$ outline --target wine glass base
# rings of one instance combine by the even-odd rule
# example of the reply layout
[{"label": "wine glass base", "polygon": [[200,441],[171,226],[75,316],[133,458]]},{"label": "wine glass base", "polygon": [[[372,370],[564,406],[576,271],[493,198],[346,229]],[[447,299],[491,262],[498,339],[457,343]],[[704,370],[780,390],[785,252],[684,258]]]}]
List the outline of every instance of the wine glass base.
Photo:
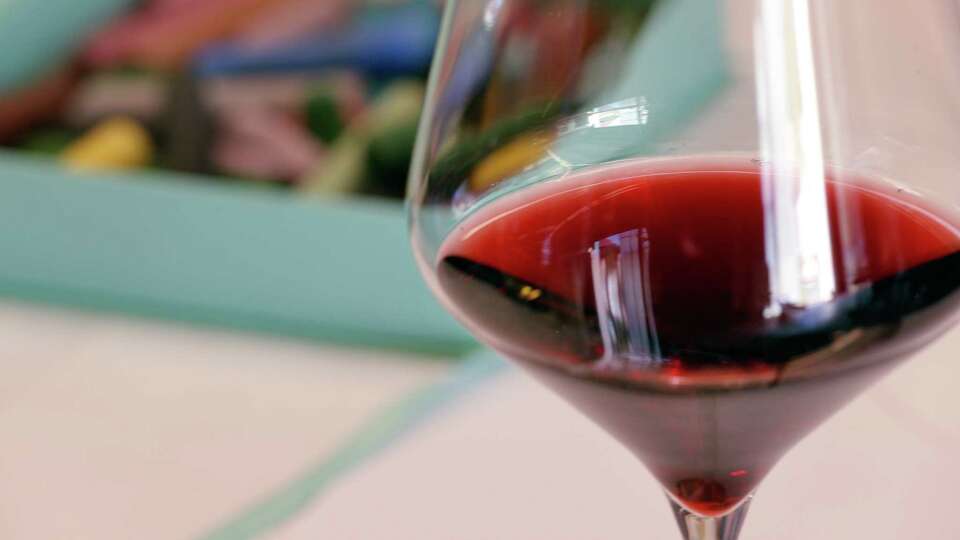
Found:
[{"label": "wine glass base", "polygon": [[675,517],[683,535],[683,540],[736,540],[739,535],[753,497],[753,493],[745,498],[742,503],[730,512],[720,517],[706,517],[691,512],[678,503],[675,499],[668,494],[668,499],[673,510]]}]

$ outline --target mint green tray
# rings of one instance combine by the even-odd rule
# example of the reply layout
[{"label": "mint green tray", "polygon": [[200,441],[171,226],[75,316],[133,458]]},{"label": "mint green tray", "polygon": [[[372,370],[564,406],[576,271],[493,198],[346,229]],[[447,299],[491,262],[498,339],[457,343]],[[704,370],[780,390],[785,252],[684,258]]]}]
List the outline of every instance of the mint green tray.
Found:
[{"label": "mint green tray", "polygon": [[111,19],[133,4],[136,0],[1,0],[0,5],[0,34],[3,38],[4,47],[0,50],[0,93],[5,93],[27,85],[67,62],[76,48],[93,32],[102,27]]},{"label": "mint green tray", "polygon": [[401,204],[372,200],[323,201],[161,174],[78,176],[51,162],[0,151],[0,295],[29,300],[354,344],[450,354],[473,348],[473,340],[437,305],[419,276],[410,253],[404,213]]}]

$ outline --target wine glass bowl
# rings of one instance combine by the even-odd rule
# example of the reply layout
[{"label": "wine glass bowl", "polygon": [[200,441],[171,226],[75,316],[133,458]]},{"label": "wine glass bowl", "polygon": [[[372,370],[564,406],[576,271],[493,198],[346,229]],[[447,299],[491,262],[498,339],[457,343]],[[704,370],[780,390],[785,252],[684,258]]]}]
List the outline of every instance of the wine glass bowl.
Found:
[{"label": "wine glass bowl", "polygon": [[[910,15],[926,25],[904,29],[896,2],[884,0],[666,0],[638,2],[607,0],[452,0],[448,5],[408,191],[413,241],[419,265],[439,298],[480,340],[511,358],[598,423],[636,455],[665,487],[687,538],[735,538],[753,491],[786,451],[844,404],[955,323],[960,305],[960,217],[955,208],[956,130],[958,62],[939,70],[915,68],[949,57],[950,38],[938,33],[951,2],[928,1]],[[897,74],[912,73],[909,86]]]}]

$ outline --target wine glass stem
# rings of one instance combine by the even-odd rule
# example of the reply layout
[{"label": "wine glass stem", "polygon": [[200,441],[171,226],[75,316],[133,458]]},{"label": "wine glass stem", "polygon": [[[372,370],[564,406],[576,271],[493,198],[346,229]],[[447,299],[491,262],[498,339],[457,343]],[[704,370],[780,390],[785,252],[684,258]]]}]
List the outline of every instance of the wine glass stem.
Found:
[{"label": "wine glass stem", "polygon": [[670,498],[670,503],[682,532],[684,540],[737,540],[751,502],[752,494],[734,510],[726,515],[718,517],[707,517],[695,514],[689,511]]}]

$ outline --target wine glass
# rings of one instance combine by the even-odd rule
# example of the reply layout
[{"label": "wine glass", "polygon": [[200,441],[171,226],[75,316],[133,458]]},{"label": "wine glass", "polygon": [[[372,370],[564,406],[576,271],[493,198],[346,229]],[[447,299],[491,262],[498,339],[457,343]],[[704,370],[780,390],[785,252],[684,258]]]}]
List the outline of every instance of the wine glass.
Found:
[{"label": "wine glass", "polygon": [[755,488],[791,447],[858,393],[953,325],[960,307],[960,183],[954,181],[960,155],[954,147],[960,136],[960,12],[954,0],[810,0],[448,0],[409,187],[413,243],[418,263],[437,296],[480,340],[512,359],[603,427],[640,459],[665,488],[685,539],[736,539]]}]

